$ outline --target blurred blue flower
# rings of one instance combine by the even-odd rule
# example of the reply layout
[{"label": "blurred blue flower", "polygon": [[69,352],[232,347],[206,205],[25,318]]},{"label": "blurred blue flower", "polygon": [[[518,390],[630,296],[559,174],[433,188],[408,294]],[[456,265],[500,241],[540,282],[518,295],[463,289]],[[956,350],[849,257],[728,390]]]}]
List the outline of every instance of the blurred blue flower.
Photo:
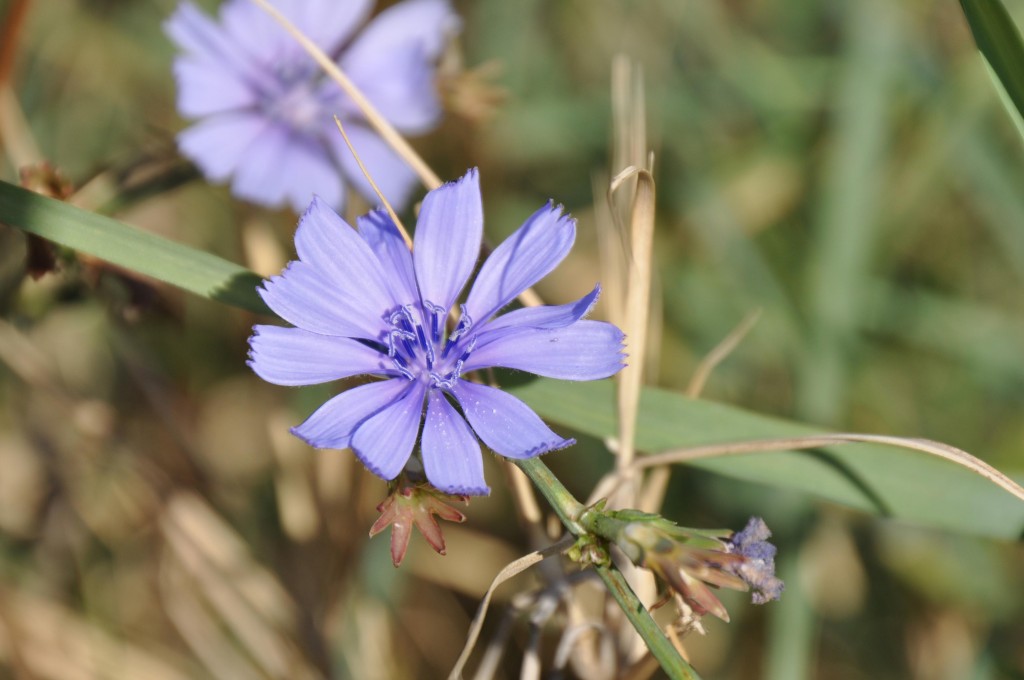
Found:
[{"label": "blurred blue flower", "polygon": [[387,213],[379,209],[360,218],[354,230],[317,198],[301,218],[295,239],[299,259],[259,289],[268,306],[296,328],[260,325],[253,328],[249,365],[266,381],[284,385],[314,384],[364,374],[386,378],[347,390],[325,403],[292,433],[318,448],[351,448],[371,472],[390,481],[408,464],[423,421],[420,449],[426,478],[438,489],[449,494],[487,495],[478,437],[496,453],[512,458],[528,458],[575,443],[556,434],[522,401],[500,390],[463,379],[468,372],[499,366],[572,381],[607,378],[622,368],[622,331],[608,323],[583,319],[598,298],[599,287],[573,304],[519,309],[497,316],[514,298],[552,271],[569,252],[575,237],[575,221],[550,203],[536,212],[486,259],[452,326],[447,321],[477,262],[482,240],[483,218],[478,173],[472,169],[460,180],[430,192],[423,201],[411,253]]},{"label": "blurred blue flower", "polygon": [[[251,0],[227,0],[220,9],[219,24],[186,0],[165,24],[165,31],[183,52],[174,62],[180,114],[197,122],[177,137],[182,153],[196,163],[210,181],[231,181],[232,192],[238,197],[267,206],[292,205],[299,213],[316,193],[328,204],[339,209],[345,199],[346,181],[375,203],[376,197],[337,130],[332,115],[338,115],[360,157],[388,200],[399,206],[406,203],[416,182],[415,175],[370,127],[356,107],[291,36]],[[448,35],[458,29],[459,21],[446,0],[406,0],[385,10],[355,36],[371,9],[373,0],[273,0],[277,8],[334,60],[388,121],[404,135],[424,133],[437,125],[442,112],[434,84],[434,65]]]}]

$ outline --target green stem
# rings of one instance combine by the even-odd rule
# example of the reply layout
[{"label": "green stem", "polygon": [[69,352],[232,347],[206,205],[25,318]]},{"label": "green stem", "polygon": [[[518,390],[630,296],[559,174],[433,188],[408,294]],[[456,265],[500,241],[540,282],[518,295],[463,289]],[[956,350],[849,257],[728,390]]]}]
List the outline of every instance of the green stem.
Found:
[{"label": "green stem", "polygon": [[576,536],[580,536],[586,533],[585,529],[579,524],[578,519],[585,509],[583,505],[571,494],[545,464],[538,458],[532,458],[513,461],[531,480],[536,487],[547,500],[568,530]]},{"label": "green stem", "polygon": [[[672,680],[699,680],[699,677],[680,655],[658,626],[618,569],[613,566],[595,565],[597,571],[616,601],[662,667]],[[553,508],[566,528],[576,536],[588,535],[588,531],[578,521],[586,509],[564,486],[539,458],[513,461],[527,475]]]},{"label": "green stem", "polygon": [[612,565],[606,566],[597,565],[597,572],[635,629],[642,638],[669,678],[673,680],[700,680],[699,676],[680,655],[677,650],[665,636],[661,629],[637,597],[620,571]]}]

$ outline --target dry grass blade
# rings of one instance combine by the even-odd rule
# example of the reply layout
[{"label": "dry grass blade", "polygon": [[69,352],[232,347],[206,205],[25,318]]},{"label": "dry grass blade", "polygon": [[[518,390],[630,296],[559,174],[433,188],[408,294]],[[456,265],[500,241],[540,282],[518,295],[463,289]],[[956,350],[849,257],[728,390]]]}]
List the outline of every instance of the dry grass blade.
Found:
[{"label": "dry grass blade", "polygon": [[396,227],[398,228],[404,240],[407,247],[411,250],[413,245],[412,239],[404,226],[398,217],[390,203],[381,191],[363,163],[351,142],[338,116],[334,116],[334,120],[350,152],[356,161],[360,169],[391,218]]},{"label": "dry grass blade", "polygon": [[625,310],[624,296],[625,274],[624,254],[626,249],[621,232],[616,227],[616,223],[611,213],[612,208],[606,200],[607,176],[602,173],[592,176],[592,187],[594,198],[595,229],[597,238],[600,278],[602,283],[601,300],[607,320],[620,327],[624,325],[623,315]]},{"label": "dry grass blade", "polygon": [[215,678],[259,678],[260,673],[234,645],[229,636],[215,621],[210,614],[202,605],[196,593],[195,585],[175,563],[169,552],[165,554],[159,573],[159,584],[163,600],[163,610],[194,655]]},{"label": "dry grass blade", "polygon": [[635,454],[634,442],[637,414],[642,383],[650,297],[651,264],[655,207],[655,187],[653,176],[647,170],[630,167],[613,179],[609,189],[609,201],[614,193],[628,178],[636,177],[637,183],[631,211],[631,248],[626,300],[625,323],[631,365],[620,373],[619,386],[619,447],[617,465],[618,470],[626,470],[633,461]]},{"label": "dry grass blade", "polygon": [[755,440],[740,442],[701,446],[665,452],[636,460],[631,467],[638,469],[720,456],[815,448],[850,443],[861,443],[878,444],[919,451],[957,464],[979,475],[1024,501],[1024,488],[998,470],[987,463],[964,451],[946,444],[924,439],[852,433],[836,433],[792,438]]},{"label": "dry grass blade", "polygon": [[266,12],[287,31],[342,89],[357,106],[371,125],[417,174],[427,189],[435,189],[443,184],[440,179],[410,145],[376,109],[362,93],[329,57],[312,41],[267,0],[251,0]]},{"label": "dry grass blade", "polygon": [[761,313],[761,309],[756,309],[745,317],[736,328],[732,331],[700,361],[686,390],[687,397],[695,398],[699,397],[708,379],[715,368],[731,354],[759,320]]},{"label": "dry grass blade", "polygon": [[274,678],[312,678],[320,675],[303,660],[296,650],[294,638],[296,612],[294,603],[273,576],[249,556],[241,540],[202,499],[191,494],[179,493],[170,500],[160,524],[171,553],[196,590],[253,661],[259,665],[262,674]]},{"label": "dry grass blade", "polygon": [[[621,224],[628,204],[629,228],[625,308],[619,312],[627,338],[630,363],[618,376],[619,443],[616,468],[626,475],[635,456],[634,440],[645,361],[649,322],[655,200],[655,185],[648,160],[644,88],[641,69],[621,54],[612,63],[612,103],[614,146],[612,162],[614,169],[623,168],[610,183],[606,198],[613,217],[618,223],[619,233],[627,233]],[[637,488],[626,492],[629,497],[620,500],[634,506]],[[622,187],[627,201],[616,201],[616,195]]]},{"label": "dry grass blade", "polygon": [[18,168],[40,163],[44,158],[40,149],[31,133],[31,129],[25,113],[12,88],[8,85],[0,84],[0,140],[6,152],[7,157],[13,167]]},{"label": "dry grass blade", "polygon": [[495,590],[506,581],[516,576],[532,566],[555,554],[559,554],[572,545],[575,539],[570,536],[540,551],[533,552],[509,564],[497,574],[485,594],[470,627],[465,646],[449,675],[449,680],[460,680],[465,665],[477,642],[489,604]]},{"label": "dry grass blade", "polygon": [[57,390],[55,372],[52,361],[23,333],[14,325],[0,318],[0,361],[4,364],[27,385],[39,389]]},{"label": "dry grass blade", "polygon": [[[27,678],[67,680],[102,678],[112,680],[143,678],[155,680],[183,680],[191,675],[159,654],[109,634],[89,620],[48,598],[5,590],[0,593],[5,609],[4,624],[16,628],[7,632],[7,643],[18,646],[16,652]],[[0,649],[0,660],[4,660],[4,652]]]}]

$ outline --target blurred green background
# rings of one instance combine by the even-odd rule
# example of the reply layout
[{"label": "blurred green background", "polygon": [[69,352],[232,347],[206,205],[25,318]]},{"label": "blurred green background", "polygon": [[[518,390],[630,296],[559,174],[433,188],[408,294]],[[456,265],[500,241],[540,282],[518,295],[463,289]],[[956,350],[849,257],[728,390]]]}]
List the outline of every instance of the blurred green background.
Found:
[{"label": "blurred green background", "polygon": [[[956,0],[680,0],[477,1],[456,3],[466,22],[460,42],[468,69],[493,61],[502,69],[452,80],[451,113],[439,131],[415,143],[442,178],[480,166],[489,239],[497,243],[549,197],[563,203],[581,221],[577,250],[538,290],[550,303],[575,299],[599,278],[592,185],[610,172],[610,62],[620,52],[642,64],[658,192],[657,279],[663,318],[654,383],[683,391],[699,361],[753,309],[764,310],[756,328],[709,382],[704,397],[829,428],[926,437],[964,448],[1020,479],[1024,466],[1024,145],[993,87]],[[386,486],[341,452],[314,453],[285,433],[333,389],[291,390],[261,383],[243,364],[253,317],[66,253],[60,273],[25,278],[26,239],[6,228],[0,242],[0,678],[444,677],[458,654],[480,595],[501,566],[530,549],[497,463],[487,460],[493,496],[471,502],[467,525],[447,529],[448,557],[432,555],[418,536],[401,571],[389,566],[386,538],[365,539]],[[705,678],[1024,678],[1024,548],[900,525],[766,488],[677,468],[663,512],[684,525],[741,527],[749,514],[762,515],[775,531],[787,590],[781,603],[754,609],[740,595],[726,600],[734,619],[685,640],[692,660]],[[196,178],[176,154],[172,48],[159,27],[175,3],[107,0],[34,0],[14,44],[9,98],[3,104],[1,179],[16,182],[21,158],[47,159],[80,191],[78,204],[271,274],[290,256],[294,214],[259,210]],[[582,497],[613,459],[591,441],[547,460]],[[498,677],[516,678],[529,634],[525,613],[513,625]],[[500,633],[501,609],[490,616],[483,640]],[[557,616],[544,631],[547,655],[556,645]],[[504,604],[531,581],[521,579],[498,594]],[[1009,2],[1019,26],[1024,20],[1024,3]]]}]

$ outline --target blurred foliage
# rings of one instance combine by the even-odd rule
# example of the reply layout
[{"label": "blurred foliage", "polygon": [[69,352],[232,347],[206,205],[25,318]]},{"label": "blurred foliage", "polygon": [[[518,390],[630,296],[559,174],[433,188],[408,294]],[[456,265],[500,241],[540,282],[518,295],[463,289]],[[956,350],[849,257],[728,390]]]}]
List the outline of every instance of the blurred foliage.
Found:
[{"label": "blurred foliage", "polygon": [[[643,64],[659,201],[656,253],[664,323],[656,384],[682,391],[700,360],[754,307],[765,310],[754,332],[712,377],[704,396],[766,413],[842,429],[928,437],[959,446],[1020,477],[1024,469],[1024,147],[998,99],[956,0],[728,0],[567,0],[463,1],[465,64],[501,63],[500,75],[465,84],[445,127],[416,143],[441,176],[454,177],[473,164],[482,168],[489,238],[498,242],[549,196],[563,202],[580,220],[580,243],[568,261],[538,289],[552,303],[577,298],[598,278],[592,185],[609,172],[609,63],[620,52]],[[390,566],[386,537],[365,538],[386,487],[342,452],[311,452],[286,433],[333,388],[290,390],[263,384],[244,367],[246,337],[256,317],[160,286],[105,264],[60,251],[61,270],[37,280],[23,277],[27,248],[23,234],[0,230],[0,676],[57,678],[444,677],[456,657],[480,595],[501,566],[531,548],[496,460],[487,460],[494,495],[471,502],[468,524],[447,530],[448,557],[435,556],[417,537],[400,572]],[[1024,548],[900,526],[691,468],[674,473],[663,513],[685,525],[741,527],[749,514],[762,515],[777,534],[786,592],[780,604],[754,610],[740,597],[724,598],[734,619],[686,640],[693,661],[705,678],[999,678],[1024,676]],[[16,181],[22,163],[47,160],[78,188],[75,203],[270,274],[290,256],[294,214],[256,210],[182,171],[172,140],[184,123],[175,115],[170,46],[159,26],[175,5],[117,0],[29,1],[23,30],[0,45],[13,50],[10,93],[2,102],[2,180]],[[612,461],[599,443],[582,437],[580,446],[547,459],[581,498]],[[531,633],[523,611],[498,675],[515,678]],[[527,574],[497,593],[506,604],[535,577]],[[484,640],[501,633],[501,613],[485,626]],[[541,630],[542,650],[551,655],[558,639]],[[6,0],[1,17],[21,3]],[[1021,24],[1022,5],[1008,7]]]}]

